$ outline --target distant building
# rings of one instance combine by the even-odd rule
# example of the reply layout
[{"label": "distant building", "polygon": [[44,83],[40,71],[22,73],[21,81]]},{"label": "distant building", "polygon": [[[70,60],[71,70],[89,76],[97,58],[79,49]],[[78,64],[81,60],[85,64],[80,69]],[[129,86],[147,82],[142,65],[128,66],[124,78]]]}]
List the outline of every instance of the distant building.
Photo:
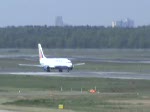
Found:
[{"label": "distant building", "polygon": [[62,16],[57,16],[55,19],[55,26],[62,26],[60,27],[64,26],[63,20]]},{"label": "distant building", "polygon": [[133,28],[134,26],[134,21],[130,19],[126,18],[126,19],[118,21],[113,21],[112,24],[113,29],[114,27],[127,28]]}]

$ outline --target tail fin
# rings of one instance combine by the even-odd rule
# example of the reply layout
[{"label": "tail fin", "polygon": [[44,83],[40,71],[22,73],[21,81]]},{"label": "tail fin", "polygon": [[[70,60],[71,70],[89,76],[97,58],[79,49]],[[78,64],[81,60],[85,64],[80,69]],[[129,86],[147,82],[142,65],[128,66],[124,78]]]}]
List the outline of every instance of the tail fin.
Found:
[{"label": "tail fin", "polygon": [[39,54],[39,59],[46,58],[44,55],[41,45],[42,44],[38,44]]}]

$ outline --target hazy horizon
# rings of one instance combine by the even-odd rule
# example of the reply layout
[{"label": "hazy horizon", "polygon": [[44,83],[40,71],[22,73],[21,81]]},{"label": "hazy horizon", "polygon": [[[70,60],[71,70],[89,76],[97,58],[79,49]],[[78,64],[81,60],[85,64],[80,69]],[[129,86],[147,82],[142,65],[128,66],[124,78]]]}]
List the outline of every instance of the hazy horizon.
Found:
[{"label": "hazy horizon", "polygon": [[134,0],[125,0],[127,1],[115,0],[112,1],[108,0],[61,0],[63,1],[57,0],[6,0],[0,0],[0,27],[11,26],[15,26],[36,25],[46,25],[50,26],[55,24],[55,17],[58,16],[62,16],[63,18],[64,23],[68,24],[69,25],[74,25],[76,26],[81,25],[102,26],[111,26],[111,22],[115,20],[121,20],[127,18],[134,20],[136,26],[150,25],[150,14],[149,16],[148,12],[150,9],[149,5],[150,1],[148,0],[138,0],[140,1]]}]

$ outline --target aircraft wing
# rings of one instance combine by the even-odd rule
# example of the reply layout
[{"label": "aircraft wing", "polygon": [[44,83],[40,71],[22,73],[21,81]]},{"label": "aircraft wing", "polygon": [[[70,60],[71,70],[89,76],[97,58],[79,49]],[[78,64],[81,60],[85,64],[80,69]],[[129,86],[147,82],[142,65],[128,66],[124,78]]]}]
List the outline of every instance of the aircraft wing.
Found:
[{"label": "aircraft wing", "polygon": [[86,63],[77,63],[75,64],[73,65],[75,66],[84,65]]},{"label": "aircraft wing", "polygon": [[25,66],[38,67],[44,67],[42,65],[38,65],[28,64],[19,64],[19,66]]}]

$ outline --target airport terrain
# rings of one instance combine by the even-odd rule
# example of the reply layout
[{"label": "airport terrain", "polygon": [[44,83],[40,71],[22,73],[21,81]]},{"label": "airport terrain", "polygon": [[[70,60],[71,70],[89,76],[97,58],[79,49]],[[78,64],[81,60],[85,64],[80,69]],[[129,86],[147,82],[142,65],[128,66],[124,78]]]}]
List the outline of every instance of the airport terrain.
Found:
[{"label": "airport terrain", "polygon": [[[108,50],[88,49],[86,50],[78,49],[73,50],[69,49],[64,50],[54,49],[46,50],[45,54],[49,57],[66,57],[71,59],[74,63],[79,62],[83,62],[87,63],[83,66],[79,66],[69,73],[64,71],[63,73],[58,73],[58,71],[54,71],[50,73],[45,73],[42,68],[30,67],[22,67],[18,66],[19,63],[34,64],[39,64],[38,59],[38,50],[24,49],[7,49],[3,50],[0,50],[1,55],[0,56],[0,110],[6,110],[24,112],[60,112],[100,112],[98,111],[107,112],[145,112],[150,112],[149,104],[150,106],[150,78],[148,78],[150,73],[150,64],[148,63],[150,59],[150,50],[120,50],[114,49]],[[64,105],[64,110],[59,110],[58,107],[59,103]],[[96,93],[92,94],[88,91],[91,89],[96,89]]]}]

